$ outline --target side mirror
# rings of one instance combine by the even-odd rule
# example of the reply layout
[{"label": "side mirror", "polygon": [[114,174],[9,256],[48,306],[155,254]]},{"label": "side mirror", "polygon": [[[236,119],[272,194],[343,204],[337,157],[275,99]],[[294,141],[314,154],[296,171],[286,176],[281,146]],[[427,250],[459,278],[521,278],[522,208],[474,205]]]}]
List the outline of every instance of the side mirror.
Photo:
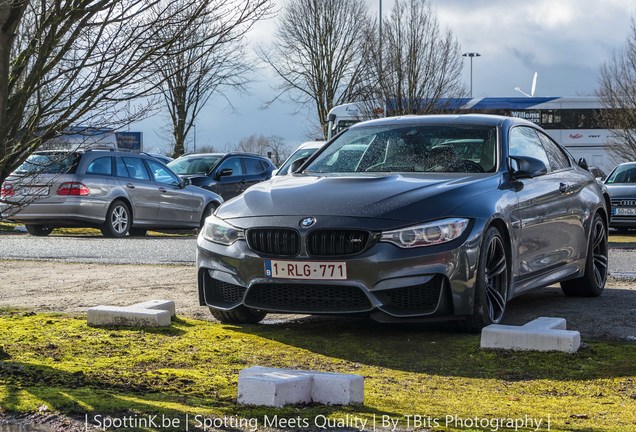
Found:
[{"label": "side mirror", "polygon": [[217,175],[217,178],[220,178],[226,176],[231,176],[233,173],[233,169],[229,168],[224,168],[219,171]]},{"label": "side mirror", "polygon": [[589,167],[587,162],[585,158],[584,159],[583,157],[578,160],[578,166],[586,170],[589,170]]},{"label": "side mirror", "polygon": [[308,157],[302,157],[304,158],[300,158],[292,162],[289,172],[293,173],[297,172],[300,167],[307,161]]},{"label": "side mirror", "polygon": [[511,163],[512,175],[515,179],[532,178],[546,174],[548,171],[547,167],[542,160],[525,156],[510,156]]},{"label": "side mirror", "polygon": [[185,178],[181,180],[182,188],[184,188],[188,186],[192,185],[192,180],[189,178]]}]

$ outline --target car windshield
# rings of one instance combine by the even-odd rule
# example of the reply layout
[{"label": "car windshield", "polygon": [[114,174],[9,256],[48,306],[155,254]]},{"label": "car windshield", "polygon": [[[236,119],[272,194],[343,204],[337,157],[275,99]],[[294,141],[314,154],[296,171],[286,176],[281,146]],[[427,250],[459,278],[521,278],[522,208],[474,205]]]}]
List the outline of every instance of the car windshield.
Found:
[{"label": "car windshield", "polygon": [[185,157],[176,159],[168,163],[167,166],[171,168],[175,173],[180,175],[201,174],[206,174],[211,171],[221,158],[220,156],[202,156],[200,157]]},{"label": "car windshield", "polygon": [[46,153],[35,153],[29,156],[25,162],[14,172],[18,174],[55,174],[74,173],[81,155],[75,153],[61,152],[48,152]]},{"label": "car windshield", "polygon": [[445,125],[425,124],[427,125],[373,126],[352,128],[342,134],[333,142],[304,170],[309,173],[392,172],[438,173],[446,172],[469,173],[496,171],[497,153],[497,129],[492,126],[470,125]]},{"label": "car windshield", "polygon": [[627,165],[623,166],[618,166],[608,177],[606,181],[607,184],[622,183],[636,183],[636,165]]}]

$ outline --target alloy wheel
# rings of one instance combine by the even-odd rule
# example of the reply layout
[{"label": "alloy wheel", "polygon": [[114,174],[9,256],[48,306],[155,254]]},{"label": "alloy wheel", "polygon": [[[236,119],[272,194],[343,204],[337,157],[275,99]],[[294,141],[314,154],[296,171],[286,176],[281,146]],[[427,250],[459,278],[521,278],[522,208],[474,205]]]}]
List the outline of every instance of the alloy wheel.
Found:
[{"label": "alloy wheel", "polygon": [[126,232],[128,225],[128,212],[126,208],[120,205],[114,208],[112,213],[111,222],[112,227],[114,231],[120,234]]},{"label": "alloy wheel", "polygon": [[608,269],[608,255],[607,236],[604,224],[601,220],[596,220],[593,230],[593,246],[592,250],[593,256],[593,265],[594,277],[597,284],[600,287],[604,286],[607,277]]},{"label": "alloy wheel", "polygon": [[499,236],[492,237],[487,249],[485,272],[486,284],[486,304],[489,317],[492,323],[498,323],[503,317],[505,310],[507,299],[508,277],[507,260],[504,246],[502,241]]}]

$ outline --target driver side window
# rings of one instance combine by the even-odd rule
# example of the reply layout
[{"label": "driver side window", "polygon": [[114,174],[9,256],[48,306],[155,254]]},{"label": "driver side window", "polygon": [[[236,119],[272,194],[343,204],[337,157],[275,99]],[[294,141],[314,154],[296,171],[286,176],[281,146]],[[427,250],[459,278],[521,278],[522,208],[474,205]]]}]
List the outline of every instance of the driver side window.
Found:
[{"label": "driver side window", "polygon": [[531,127],[519,126],[511,130],[509,138],[509,156],[520,156],[531,157],[542,161],[550,172],[550,163],[546,152],[537,133]]},{"label": "driver side window", "polygon": [[243,171],[241,162],[240,158],[236,157],[231,157],[222,163],[218,169],[219,173],[221,170],[229,168],[232,169],[232,177],[237,176],[243,175]]}]

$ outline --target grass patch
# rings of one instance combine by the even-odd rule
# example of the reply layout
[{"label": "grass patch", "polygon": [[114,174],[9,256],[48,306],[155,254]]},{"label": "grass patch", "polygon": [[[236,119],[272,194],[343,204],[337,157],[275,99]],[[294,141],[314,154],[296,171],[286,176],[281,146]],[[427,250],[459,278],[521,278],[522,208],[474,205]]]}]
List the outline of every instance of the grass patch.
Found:
[{"label": "grass patch", "polygon": [[[368,421],[365,428],[370,431],[374,415],[379,428],[382,416],[398,421],[398,427],[405,430],[417,415],[440,424],[435,430],[456,430],[444,427],[447,414],[461,419],[530,418],[551,422],[551,430],[610,431],[636,430],[636,343],[599,341],[590,342],[575,355],[559,353],[520,353],[479,350],[479,335],[468,335],[433,327],[382,326],[365,320],[303,321],[275,325],[233,326],[178,318],[170,328],[156,330],[124,328],[107,329],[87,327],[85,318],[48,314],[35,314],[13,309],[0,311],[0,408],[10,412],[35,412],[43,405],[66,414],[115,415],[163,415],[184,421],[187,414],[192,427],[198,426],[194,416],[200,419],[223,418],[257,421],[261,428],[266,418],[301,419],[313,427],[316,419],[336,422],[354,418]],[[340,407],[298,406],[277,409],[237,406],[235,402],[239,370],[256,365],[362,374],[365,378],[365,406]]]}]

